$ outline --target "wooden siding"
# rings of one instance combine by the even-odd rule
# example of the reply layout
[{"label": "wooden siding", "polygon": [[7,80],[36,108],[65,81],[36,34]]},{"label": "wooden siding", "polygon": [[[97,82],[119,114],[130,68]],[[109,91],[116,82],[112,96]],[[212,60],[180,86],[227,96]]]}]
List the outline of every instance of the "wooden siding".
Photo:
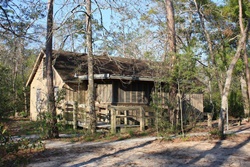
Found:
[{"label": "wooden siding", "polygon": [[150,83],[146,82],[133,82],[129,84],[126,84],[121,82],[117,82],[115,83],[114,84],[114,103],[121,103],[140,104],[148,104],[150,100],[150,94],[152,87]]},{"label": "wooden siding", "polygon": [[84,104],[86,103],[87,95],[87,86],[85,82],[84,83],[78,84],[69,84],[64,86],[64,88],[66,93],[65,97],[65,101],[76,101],[80,104]]},{"label": "wooden siding", "polygon": [[[38,119],[38,117],[39,113],[47,111],[47,88],[46,84],[47,82],[46,78],[43,77],[44,63],[44,59],[41,58],[41,61],[39,65],[38,63],[35,71],[34,69],[34,76],[30,76],[32,79],[32,77],[34,78],[27,82],[30,82],[30,119],[34,121]],[[59,90],[62,89],[63,85],[65,84],[60,77],[53,67],[54,77],[54,87]]]},{"label": "wooden siding", "polygon": [[112,88],[112,84],[98,84],[96,90],[96,101],[98,101],[100,103],[111,103],[112,101],[112,95],[113,93]]},{"label": "wooden siding", "polygon": [[[196,110],[202,112],[203,112],[203,94],[185,94],[183,100],[183,101],[185,105],[185,110],[187,107],[188,106],[192,107],[192,110]],[[158,101],[154,100],[154,103],[157,103],[158,105],[162,105],[163,108],[168,108],[167,106],[169,97],[169,93],[163,92],[158,92],[157,95],[157,97]],[[156,95],[153,91],[153,96],[156,96]]]},{"label": "wooden siding", "polygon": [[202,112],[203,112],[203,94],[185,94],[184,100],[194,108],[199,111]]}]

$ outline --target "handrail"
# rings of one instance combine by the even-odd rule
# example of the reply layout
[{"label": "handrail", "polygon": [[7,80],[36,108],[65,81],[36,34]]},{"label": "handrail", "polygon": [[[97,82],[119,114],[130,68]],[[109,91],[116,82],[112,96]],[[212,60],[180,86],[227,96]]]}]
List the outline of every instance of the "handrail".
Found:
[{"label": "handrail", "polygon": [[116,118],[122,117],[121,116],[125,118],[125,122],[127,122],[126,119],[128,118],[132,116],[124,115],[120,115],[116,114],[116,111],[120,111],[135,110],[139,110],[140,115],[139,120],[140,118],[140,131],[144,131],[145,129],[145,112],[142,106],[109,106],[108,109],[110,111],[111,115],[111,133],[115,134],[116,133],[116,129],[117,125],[116,124]]}]

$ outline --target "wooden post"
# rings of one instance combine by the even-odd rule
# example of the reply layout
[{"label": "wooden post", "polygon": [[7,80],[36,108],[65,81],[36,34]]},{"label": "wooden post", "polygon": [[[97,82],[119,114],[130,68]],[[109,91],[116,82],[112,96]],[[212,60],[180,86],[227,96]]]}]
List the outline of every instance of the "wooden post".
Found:
[{"label": "wooden post", "polygon": [[127,115],[128,117],[128,111],[126,109],[124,112],[125,117],[124,118],[124,125],[128,125],[128,120]]},{"label": "wooden post", "polygon": [[140,107],[140,131],[144,131],[145,129],[145,113],[143,107]]},{"label": "wooden post", "polygon": [[66,104],[64,103],[66,103],[65,101],[62,105],[62,112],[63,122],[66,123],[65,113],[66,111]]},{"label": "wooden post", "polygon": [[116,133],[116,110],[113,108],[111,108],[111,133],[114,134]]},{"label": "wooden post", "polygon": [[77,104],[76,100],[73,104],[73,129],[76,129],[77,125],[76,113],[77,111],[76,112],[77,108]]},{"label": "wooden post", "polygon": [[208,127],[212,127],[212,123],[213,113],[207,113],[207,117],[208,121],[207,124],[208,122]]}]

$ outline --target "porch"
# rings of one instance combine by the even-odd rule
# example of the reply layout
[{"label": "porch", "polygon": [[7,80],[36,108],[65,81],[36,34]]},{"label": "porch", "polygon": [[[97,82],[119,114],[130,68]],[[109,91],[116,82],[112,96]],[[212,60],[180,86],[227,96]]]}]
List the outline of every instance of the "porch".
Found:
[{"label": "porch", "polygon": [[[95,105],[96,114],[97,118],[97,129],[103,129],[110,130],[111,133],[116,133],[117,131],[129,128],[136,128],[140,130],[140,131],[144,131],[146,127],[154,125],[154,114],[149,109],[149,107],[139,105],[135,106],[129,105],[120,106],[116,106],[108,104],[102,105]],[[77,104],[77,102],[70,101],[66,101],[61,108],[62,120],[65,124],[69,124],[73,125],[73,128],[81,127],[87,129],[89,125],[89,113],[85,104]]]}]

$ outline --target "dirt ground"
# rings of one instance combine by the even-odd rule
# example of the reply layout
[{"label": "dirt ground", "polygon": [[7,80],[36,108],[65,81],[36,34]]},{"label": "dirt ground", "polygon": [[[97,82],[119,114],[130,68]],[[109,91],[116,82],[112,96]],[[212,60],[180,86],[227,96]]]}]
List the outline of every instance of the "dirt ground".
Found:
[{"label": "dirt ground", "polygon": [[250,166],[250,130],[250,123],[246,123],[238,127],[233,127],[229,130],[236,132],[238,135],[233,135],[229,138],[223,141],[206,138],[196,141],[194,136],[190,141],[185,141],[182,139],[177,139],[169,141],[156,139],[155,137],[148,137],[118,141],[106,142],[70,142],[55,140],[46,141],[46,150],[35,155],[31,160],[29,167],[67,167],[90,166],[110,166],[114,167],[125,166],[152,166],[156,167],[161,166],[174,167],[189,166],[196,167],[200,166],[209,167],[223,166],[228,167],[246,167]]}]

